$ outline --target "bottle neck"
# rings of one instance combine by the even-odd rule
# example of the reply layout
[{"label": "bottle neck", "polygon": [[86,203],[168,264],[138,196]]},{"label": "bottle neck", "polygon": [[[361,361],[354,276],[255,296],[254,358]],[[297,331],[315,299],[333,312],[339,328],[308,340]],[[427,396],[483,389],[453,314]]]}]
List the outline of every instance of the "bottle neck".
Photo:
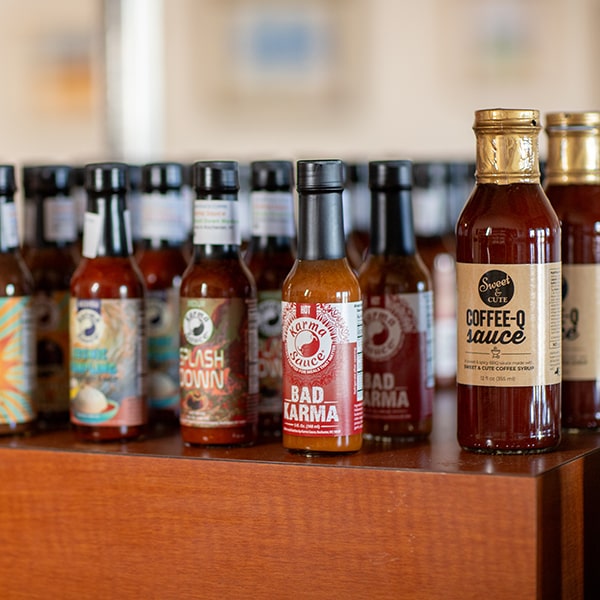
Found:
[{"label": "bottle neck", "polygon": [[194,202],[194,225],[193,242],[194,246],[193,255],[195,259],[222,259],[239,258],[240,254],[241,236],[239,217],[239,205],[237,199],[237,193],[201,194]]},{"label": "bottle neck", "polygon": [[413,222],[411,190],[399,190],[397,191],[371,191],[371,230],[370,253],[374,255],[397,256],[410,256],[416,254],[416,242]]},{"label": "bottle neck", "polygon": [[600,130],[596,127],[587,127],[582,126],[574,128],[548,128],[548,147],[545,183],[562,185],[567,184],[600,184]]},{"label": "bottle neck", "polygon": [[126,207],[126,194],[112,194],[105,196],[90,195],[88,202],[88,211],[85,222],[84,229],[83,255],[89,258],[100,257],[127,257],[132,254],[131,237],[131,229],[129,212]]},{"label": "bottle neck", "polygon": [[310,194],[300,193],[299,198],[299,223],[297,256],[299,260],[323,260],[340,259],[346,256],[342,203],[342,191],[314,193]]},{"label": "bottle neck", "polygon": [[34,245],[39,248],[49,247],[64,248],[75,242],[77,238],[77,226],[75,205],[74,200],[69,196],[62,195],[58,196],[39,197],[31,206],[35,213],[33,221],[35,229]]},{"label": "bottle neck", "polygon": [[17,249],[19,244],[18,235],[18,229],[16,209],[13,196],[0,196],[0,253],[12,253]]},{"label": "bottle neck", "polygon": [[531,127],[517,127],[503,128],[501,123],[497,127],[475,128],[476,140],[476,183],[510,184],[517,183],[540,183],[540,174],[538,148],[538,130]]}]

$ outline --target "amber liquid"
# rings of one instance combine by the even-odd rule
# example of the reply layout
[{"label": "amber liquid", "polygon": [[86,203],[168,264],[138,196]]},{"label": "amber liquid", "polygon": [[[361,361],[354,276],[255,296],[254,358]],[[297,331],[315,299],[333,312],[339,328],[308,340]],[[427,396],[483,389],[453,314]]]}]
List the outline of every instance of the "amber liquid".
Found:
[{"label": "amber liquid", "polygon": [[[248,246],[245,259],[249,269],[254,277],[258,293],[273,291],[281,292],[282,286],[294,263],[294,256],[289,241],[279,243],[275,237],[267,238],[269,241],[261,241],[260,238],[252,237]],[[279,411],[267,411],[259,410],[259,422],[258,427],[260,439],[268,439],[274,437],[280,438],[282,433],[282,413],[280,402]],[[260,396],[276,396],[281,397],[281,380],[277,389],[273,389],[261,379],[260,382]],[[268,377],[268,381],[273,379]]]},{"label": "amber liquid", "polygon": [[[363,302],[370,296],[384,297],[386,295],[409,294],[430,291],[431,285],[424,263],[418,255],[408,256],[394,256],[370,255],[361,268],[359,279],[363,296]],[[407,440],[420,440],[428,437],[432,428],[432,418],[430,414],[421,419],[406,420],[375,418],[365,403],[364,412],[364,432],[366,437],[382,441]],[[421,371],[417,373],[395,372],[397,386],[402,386],[407,379],[419,378],[419,396],[411,398],[411,402],[418,402],[424,410],[428,405],[430,413],[433,397],[433,387],[426,388],[425,348],[421,348],[422,358]],[[364,372],[369,371],[369,359],[364,355]],[[425,411],[419,410],[419,414]]]},{"label": "amber liquid", "polygon": [[[157,248],[151,247],[149,242],[142,242],[141,248],[137,256],[137,263],[142,274],[148,292],[167,290],[179,287],[181,278],[188,265],[181,249],[163,242],[161,246]],[[150,406],[149,411],[149,419],[152,424],[159,426],[176,427],[178,423],[178,412],[167,408],[157,408]]]},{"label": "amber liquid", "polygon": [[[32,296],[33,284],[30,274],[25,265],[19,252],[15,250],[16,251],[0,253],[0,297],[15,297]],[[35,420],[25,422],[13,422],[0,424],[0,435],[22,434],[34,431],[36,427]]]},{"label": "amber liquid", "polygon": [[[518,183],[509,185],[478,184],[462,212],[457,225],[457,260],[464,263],[487,264],[535,264],[561,261],[559,222],[539,184]],[[457,386],[457,415],[458,441],[463,448],[485,452],[538,452],[552,449],[559,444],[561,431],[561,384],[520,387],[492,387],[459,384]],[[546,315],[540,314],[533,317],[544,320]]]},{"label": "amber liquid", "polygon": [[[597,230],[600,225],[600,186],[596,185],[548,185],[546,192],[561,222],[562,228],[562,264],[600,264],[600,235]],[[600,380],[570,381],[562,379],[563,398],[562,406],[563,427],[581,429],[596,429],[600,427]]]},{"label": "amber liquid", "polygon": [[[346,258],[327,260],[297,260],[283,285],[282,294],[282,301],[298,303],[329,303],[356,302],[361,300],[361,294],[358,282],[353,274]],[[329,436],[317,437],[299,436],[283,433],[283,446],[289,450],[307,453],[329,453],[358,451],[362,445],[362,434],[357,434],[342,436]]]},{"label": "amber liquid", "polygon": [[[131,256],[101,256],[93,259],[83,257],[72,278],[70,287],[71,297],[79,299],[131,299],[144,298],[144,287],[141,275]],[[93,426],[73,424],[76,435],[81,441],[103,441],[128,440],[140,437],[145,431],[145,424],[113,426]]]},{"label": "amber liquid", "polygon": [[[246,266],[241,260],[238,246],[195,246],[192,260],[183,275],[180,292],[180,298],[233,298],[256,299],[256,291],[251,274]],[[180,428],[183,441],[188,444],[207,445],[248,445],[256,442],[257,432],[257,421],[251,418],[248,422],[239,426],[194,427],[181,424]]]}]

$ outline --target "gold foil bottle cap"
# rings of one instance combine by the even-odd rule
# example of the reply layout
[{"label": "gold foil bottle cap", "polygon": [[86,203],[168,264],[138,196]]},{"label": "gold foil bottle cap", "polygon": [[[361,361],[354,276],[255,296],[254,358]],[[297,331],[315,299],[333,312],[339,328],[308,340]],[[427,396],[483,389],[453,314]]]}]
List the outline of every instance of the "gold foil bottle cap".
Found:
[{"label": "gold foil bottle cap", "polygon": [[548,138],[548,152],[545,184],[549,185],[582,184],[600,184],[600,111],[586,111],[584,112],[564,112],[550,113],[546,115],[546,131]]},{"label": "gold foil bottle cap", "polygon": [[477,139],[476,178],[478,183],[510,184],[515,183],[539,183],[540,176],[538,150],[538,140],[540,128],[540,112],[535,109],[511,109],[495,108],[476,111],[473,128]]}]

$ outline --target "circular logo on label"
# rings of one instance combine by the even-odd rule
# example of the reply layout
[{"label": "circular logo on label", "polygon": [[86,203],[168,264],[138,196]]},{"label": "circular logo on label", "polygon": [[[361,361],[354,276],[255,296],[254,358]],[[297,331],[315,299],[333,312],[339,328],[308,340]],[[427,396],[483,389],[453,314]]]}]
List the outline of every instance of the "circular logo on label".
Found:
[{"label": "circular logo on label", "polygon": [[193,345],[198,345],[208,341],[213,332],[213,324],[209,315],[204,311],[200,309],[190,309],[185,314],[183,318],[183,331],[186,341]]},{"label": "circular logo on label", "polygon": [[165,334],[169,332],[173,322],[174,315],[169,303],[159,298],[153,298],[151,297],[146,299],[146,315],[149,333],[150,334],[155,336]]},{"label": "circular logo on label", "polygon": [[364,353],[369,359],[378,361],[390,359],[398,350],[402,345],[404,337],[401,324],[397,316],[390,311],[383,308],[372,307],[365,310],[363,319],[365,331],[364,348]]},{"label": "circular logo on label", "polygon": [[480,278],[478,286],[479,295],[481,299],[487,306],[496,307],[507,305],[513,297],[515,292],[513,280],[508,273],[501,270],[494,269],[488,271]]},{"label": "circular logo on label", "polygon": [[101,316],[98,312],[92,309],[85,308],[78,311],[76,317],[76,338],[82,342],[90,344],[98,341],[101,337],[103,332],[104,326]]},{"label": "circular logo on label", "polygon": [[277,336],[281,334],[281,302],[273,299],[266,299],[258,303],[258,331],[261,336],[267,338]]},{"label": "circular logo on label", "polygon": [[333,335],[327,325],[316,319],[309,317],[302,317],[293,320],[288,328],[285,343],[286,354],[290,364],[295,370],[305,373],[312,373],[320,370],[330,363],[333,357]]}]

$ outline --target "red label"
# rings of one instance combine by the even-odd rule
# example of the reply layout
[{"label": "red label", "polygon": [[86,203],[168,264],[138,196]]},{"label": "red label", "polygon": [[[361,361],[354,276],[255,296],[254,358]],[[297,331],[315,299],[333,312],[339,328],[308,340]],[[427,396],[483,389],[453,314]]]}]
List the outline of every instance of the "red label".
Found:
[{"label": "red label", "polygon": [[290,435],[327,437],[360,434],[362,430],[362,306],[360,302],[351,303],[311,304],[282,302],[283,376],[283,432]]}]

